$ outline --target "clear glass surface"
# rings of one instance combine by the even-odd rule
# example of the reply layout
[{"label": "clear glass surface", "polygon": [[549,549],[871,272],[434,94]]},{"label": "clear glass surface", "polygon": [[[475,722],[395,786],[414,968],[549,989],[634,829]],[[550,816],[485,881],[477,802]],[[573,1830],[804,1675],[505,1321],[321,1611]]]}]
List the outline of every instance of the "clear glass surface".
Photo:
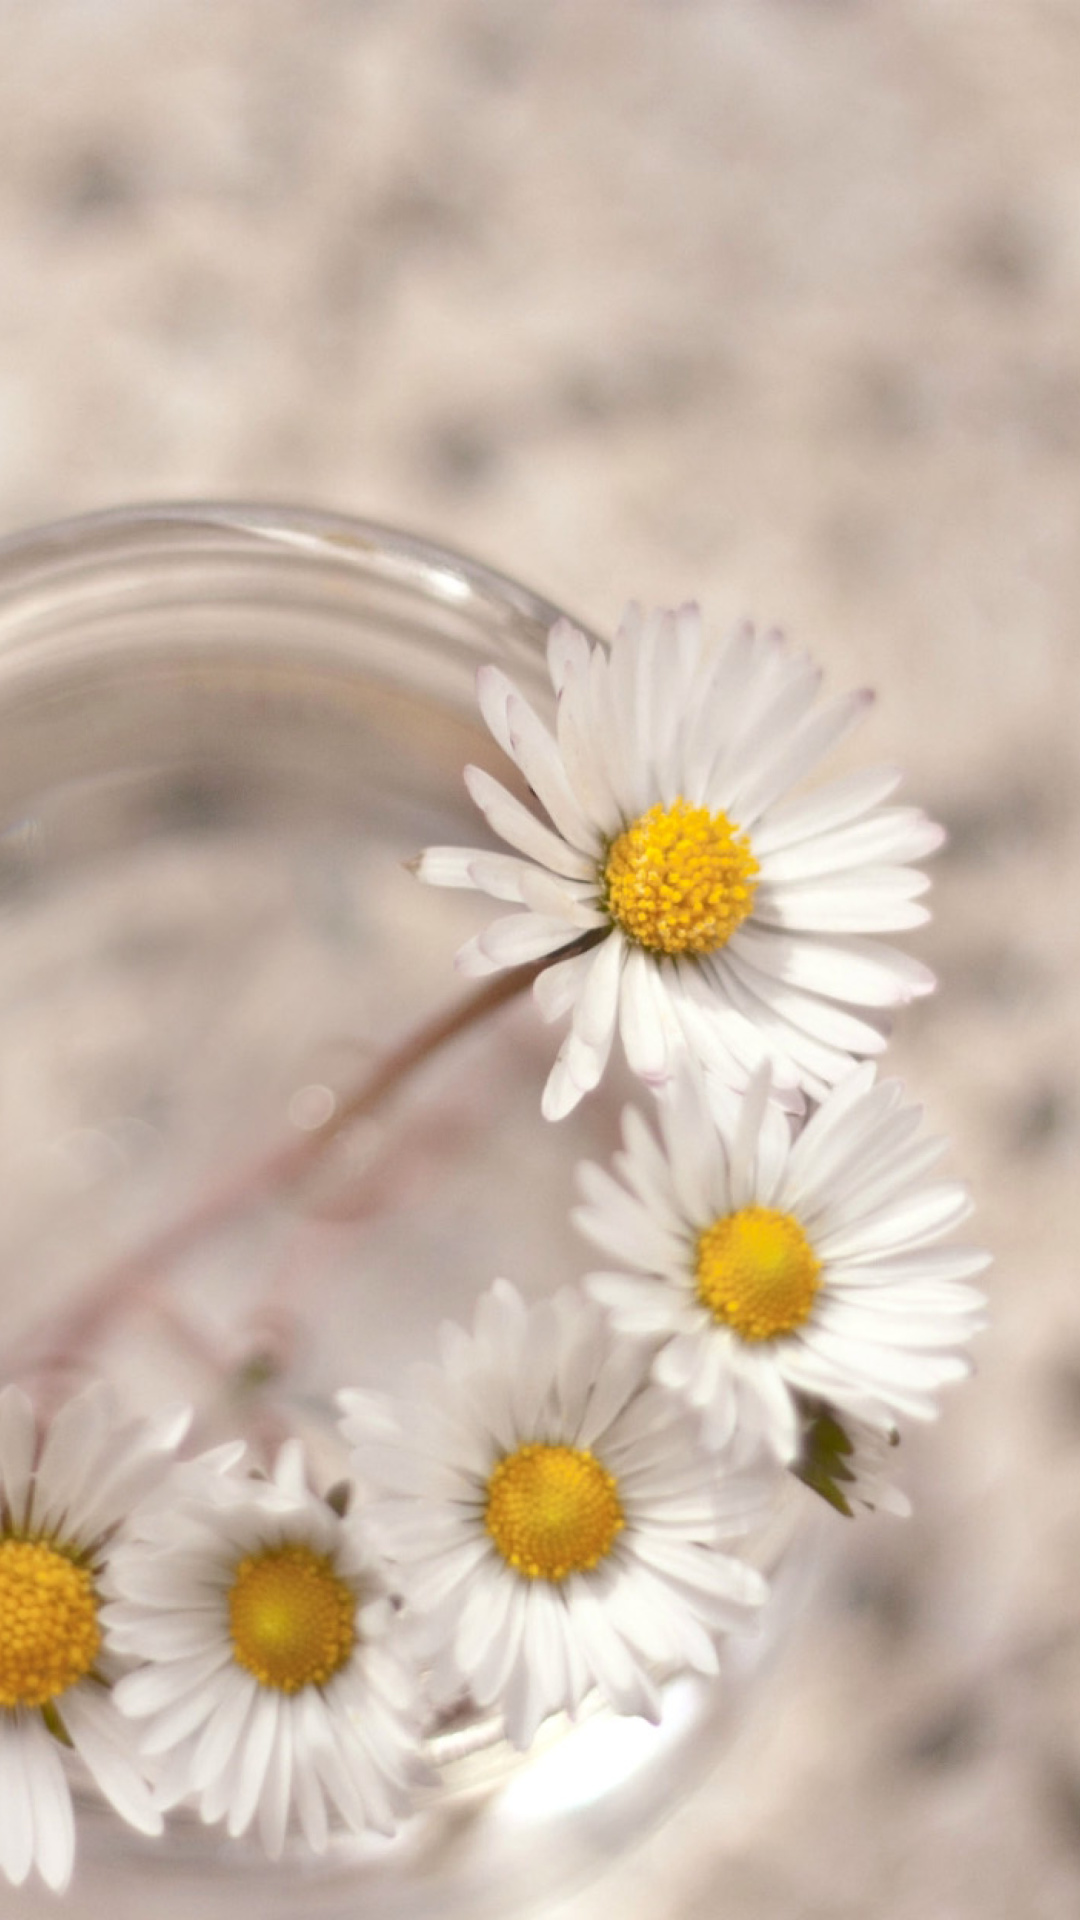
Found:
[{"label": "clear glass surface", "polygon": [[[201,1444],[241,1431],[262,1446],[298,1428],[328,1474],[340,1465],[331,1397],[340,1385],[396,1385],[410,1360],[432,1357],[440,1318],[470,1319],[475,1298],[500,1273],[534,1296],[578,1277],[586,1261],[568,1222],[574,1161],[609,1153],[625,1088],[616,1081],[559,1128],[541,1121],[538,1097],[557,1042],[525,998],[447,1048],[375,1115],[348,1131],[289,1189],[256,1193],[151,1273],[117,1265],[277,1146],[318,1128],[388,1044],[466,991],[450,965],[455,947],[490,916],[490,902],[420,887],[404,865],[423,845],[485,838],[461,779],[468,760],[508,772],[475,714],[474,671],[494,659],[544,702],[543,638],[559,610],[482,566],[388,529],[311,513],[236,505],[106,513],[0,543],[0,1144],[5,1172],[0,1249],[6,1375],[30,1382],[46,1402],[103,1373],[137,1411],[174,1398],[194,1401]],[[191,1916],[247,1908],[262,1915],[480,1916],[518,1910],[580,1884],[703,1782],[740,1725],[766,1637],[730,1648],[721,1684],[673,1681],[660,1729],[587,1715],[576,1729],[552,1724],[529,1757],[511,1756],[483,1722],[445,1729],[431,1743],[439,1783],[394,1841],[339,1839],[327,1858],[268,1866],[256,1847],[174,1816],[165,1842],[145,1842],[85,1800],[72,1908]],[[18,1897],[23,1912],[54,1905],[32,1888]]]}]

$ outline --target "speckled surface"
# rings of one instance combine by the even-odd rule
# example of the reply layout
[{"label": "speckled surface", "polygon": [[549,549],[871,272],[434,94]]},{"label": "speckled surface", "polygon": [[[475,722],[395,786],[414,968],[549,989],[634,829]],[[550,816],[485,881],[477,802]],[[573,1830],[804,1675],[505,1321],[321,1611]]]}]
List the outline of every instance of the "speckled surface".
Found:
[{"label": "speckled surface", "polygon": [[909,789],[951,827],[923,952],[941,970],[942,993],[902,1022],[892,1058],[956,1142],[997,1261],[978,1377],[905,1461],[917,1517],[852,1528],[731,1781],[616,1869],[599,1908],[631,1920],[1071,1920],[1080,1906],[1080,1299],[1076,1255],[1078,856],[1075,743],[1080,671],[1080,5],[1067,0],[581,0],[545,6],[442,0],[7,0],[0,26],[0,527],[136,499],[232,495],[312,502],[403,524],[475,552],[605,626],[625,597],[700,597],[718,621],[748,610],[793,629],[824,659],[834,684],[868,679],[883,696],[863,744],[910,769]]}]

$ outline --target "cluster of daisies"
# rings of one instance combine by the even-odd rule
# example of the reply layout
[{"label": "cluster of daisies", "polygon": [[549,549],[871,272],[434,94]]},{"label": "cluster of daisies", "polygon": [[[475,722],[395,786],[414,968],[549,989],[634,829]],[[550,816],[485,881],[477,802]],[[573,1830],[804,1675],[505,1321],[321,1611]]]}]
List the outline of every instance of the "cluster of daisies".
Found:
[{"label": "cluster of daisies", "polygon": [[74,1848],[72,1784],[84,1777],[140,1833],[156,1834],[171,1809],[258,1839],[271,1859],[295,1843],[323,1852],[333,1832],[389,1834],[431,1784],[430,1733],[450,1715],[483,1713],[521,1750],[546,1720],[595,1696],[615,1712],[657,1719],[671,1675],[717,1672],[719,1638],[753,1623],[767,1595],[753,1552],[792,1473],[842,1510],[906,1507],[887,1470],[901,1422],[933,1416],[939,1387],[964,1375],[984,1302],[970,1284],[986,1256],[945,1239],[969,1211],[964,1187],[930,1175],[945,1143],[925,1138],[898,1082],[875,1077],[887,1010],[932,986],[924,967],[873,937],[922,921],[924,878],[910,864],[939,845],[940,831],[913,808],[886,805],[897,775],[860,771],[787,797],[864,711],[865,695],[820,702],[818,673],[779,637],[741,629],[716,643],[687,608],[644,618],[632,608],[609,646],[560,621],[549,637],[554,730],[495,667],[479,676],[483,718],[522,778],[517,792],[472,767],[468,786],[494,834],[514,850],[431,848],[417,864],[425,882],[478,889],[512,905],[458,955],[466,973],[528,967],[541,1016],[570,1022],[542,1098],[548,1119],[564,1117],[602,1078],[617,1034],[651,1109],[628,1108],[611,1169],[582,1165],[576,1222],[604,1265],[533,1306],[501,1279],[478,1301],[473,1328],[441,1327],[438,1363],[419,1367],[403,1397],[357,1388],[339,1395],[348,1477],[318,1488],[296,1441],[263,1467],[239,1443],[182,1461],[183,1415],[122,1424],[100,1385],[66,1404],[43,1429],[19,1386],[0,1392],[0,1869],[17,1884],[34,1868],[57,1890],[70,1878]]}]

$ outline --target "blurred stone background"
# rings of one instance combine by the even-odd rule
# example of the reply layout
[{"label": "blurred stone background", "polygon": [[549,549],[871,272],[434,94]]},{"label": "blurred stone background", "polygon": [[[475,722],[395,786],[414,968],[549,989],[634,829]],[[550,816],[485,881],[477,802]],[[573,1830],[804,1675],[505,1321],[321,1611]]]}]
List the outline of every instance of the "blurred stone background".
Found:
[{"label": "blurred stone background", "polygon": [[993,1330],[980,1341],[979,1374],[902,1460],[917,1517],[852,1526],[731,1773],[612,1875],[599,1905],[636,1920],[1072,1920],[1080,1908],[1080,1302],[1076,1248],[1079,835],[1073,797],[1080,668],[1080,12],[1078,0],[173,0],[4,0],[0,10],[0,529],[131,500],[235,496],[320,504],[404,525],[475,553],[606,628],[625,598],[701,598],[716,621],[749,612],[792,628],[827,664],[833,685],[869,680],[883,696],[862,747],[909,768],[908,791],[949,823],[951,847],[937,864],[936,921],[919,946],[942,973],[942,993],[901,1021],[894,1052],[976,1190],[979,1235],[995,1248]]}]

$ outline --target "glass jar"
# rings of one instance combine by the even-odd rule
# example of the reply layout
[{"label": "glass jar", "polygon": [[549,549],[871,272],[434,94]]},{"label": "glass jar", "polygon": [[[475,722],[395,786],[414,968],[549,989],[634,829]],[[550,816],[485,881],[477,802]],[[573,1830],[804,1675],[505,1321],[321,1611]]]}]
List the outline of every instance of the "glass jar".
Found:
[{"label": "glass jar", "polygon": [[[396,1385],[408,1361],[433,1355],[438,1321],[470,1318],[475,1297],[500,1273],[535,1297],[580,1274],[583,1254],[567,1223],[574,1161],[608,1154],[624,1089],[615,1081],[559,1128],[539,1119],[539,1093],[557,1042],[523,998],[437,1055],[384,1107],[334,1134],[335,1118],[387,1044],[463,993],[450,968],[454,948],[490,915],[489,902],[418,886],[405,864],[426,843],[473,843],[479,824],[460,777],[468,760],[507,772],[475,713],[474,671],[492,659],[544,700],[543,638],[559,610],[491,570],[401,533],[324,514],[225,504],[104,513],[0,543],[0,1141],[6,1178],[2,1234],[4,1369],[50,1403],[93,1374],[109,1377],[134,1412],[177,1398],[194,1402],[200,1444],[241,1431],[266,1448],[297,1428],[329,1473],[336,1463],[333,1394],[340,1385]],[[268,1865],[256,1848],[174,1815],[164,1842],[142,1841],[87,1799],[80,1809],[74,1909],[204,1917],[246,1906],[266,1920],[285,1915],[484,1916],[552,1897],[597,1871],[694,1789],[727,1745],[763,1643],[728,1650],[724,1683],[673,1682],[660,1729],[588,1715],[577,1728],[549,1726],[535,1751],[521,1759],[479,1720],[432,1741],[439,1784],[394,1841],[340,1838],[327,1858]]]}]

